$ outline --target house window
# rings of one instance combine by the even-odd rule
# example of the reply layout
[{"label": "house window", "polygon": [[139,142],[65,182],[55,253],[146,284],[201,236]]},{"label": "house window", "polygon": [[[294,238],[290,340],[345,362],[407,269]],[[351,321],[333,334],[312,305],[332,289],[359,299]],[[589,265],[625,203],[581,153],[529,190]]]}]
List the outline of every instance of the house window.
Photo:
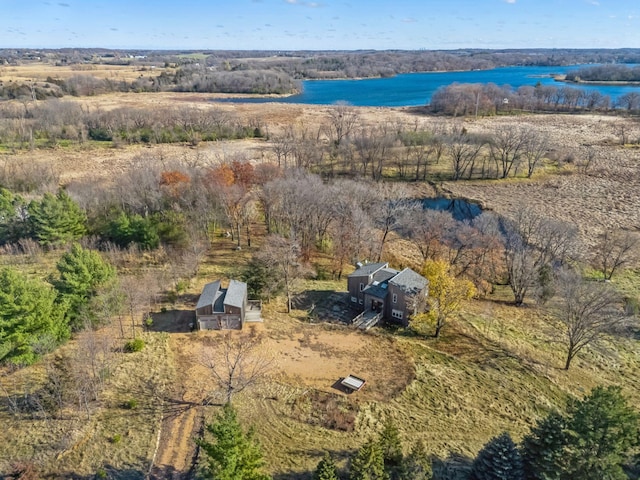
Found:
[{"label": "house window", "polygon": [[402,311],[393,309],[392,312],[392,317],[397,319],[402,320],[403,318],[403,313]]},{"label": "house window", "polygon": [[357,303],[358,301],[357,297],[353,297],[352,295],[351,300],[352,303]]},{"label": "house window", "polygon": [[392,303],[395,303],[393,304],[397,303],[397,294],[394,293],[392,297]]},{"label": "house window", "polygon": [[362,292],[364,288],[364,283],[360,283],[359,286],[359,291]]},{"label": "house window", "polygon": [[359,299],[359,304],[362,305],[363,305],[363,299]]}]

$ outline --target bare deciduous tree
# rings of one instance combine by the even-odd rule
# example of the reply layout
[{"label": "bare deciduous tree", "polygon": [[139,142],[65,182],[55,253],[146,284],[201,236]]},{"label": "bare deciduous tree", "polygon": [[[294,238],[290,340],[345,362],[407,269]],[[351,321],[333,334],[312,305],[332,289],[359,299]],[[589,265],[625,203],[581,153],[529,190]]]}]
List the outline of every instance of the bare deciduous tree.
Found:
[{"label": "bare deciduous tree", "polygon": [[563,329],[567,348],[567,354],[564,369],[568,370],[574,357],[584,348],[595,341],[603,335],[612,332],[626,320],[620,307],[619,299],[613,290],[606,284],[584,280],[577,272],[570,270],[561,270],[557,276],[555,288],[558,298],[552,305],[552,310],[560,321]]},{"label": "bare deciduous tree", "polygon": [[453,180],[460,180],[466,173],[470,178],[473,172],[473,167],[483,147],[483,142],[471,137],[464,128],[455,127],[445,140],[445,146],[450,158],[453,171]]},{"label": "bare deciduous tree", "polygon": [[527,163],[527,177],[531,178],[536,169],[538,168],[542,159],[549,149],[549,142],[546,136],[543,135],[536,132],[529,132],[522,154]]},{"label": "bare deciduous tree", "polygon": [[630,232],[620,229],[615,230],[606,230],[598,236],[598,240],[594,250],[592,264],[597,270],[601,272],[605,280],[610,280],[615,272],[620,268],[630,263],[636,259],[637,255],[638,237]]},{"label": "bare deciduous tree", "polygon": [[274,275],[280,277],[284,286],[287,299],[287,312],[290,312],[292,308],[292,297],[295,291],[298,280],[306,274],[306,270],[301,261],[301,252],[299,244],[293,239],[284,237],[277,235],[268,235],[265,240],[262,251],[258,255],[259,259],[272,268]]},{"label": "bare deciduous tree", "polygon": [[330,142],[336,147],[340,146],[344,139],[350,136],[359,122],[359,116],[356,110],[351,106],[346,103],[337,103],[337,104],[329,108],[327,116],[328,116],[328,123],[325,129]]},{"label": "bare deciduous tree", "polygon": [[543,217],[525,208],[519,208],[511,221],[503,222],[505,263],[508,282],[513,292],[516,305],[521,305],[530,289],[537,284],[541,277],[542,268],[549,266],[552,262],[561,266],[566,260],[575,247],[577,236],[575,227]]},{"label": "bare deciduous tree", "polygon": [[264,351],[263,342],[263,337],[257,334],[253,329],[247,333],[231,332],[225,334],[222,340],[206,348],[201,359],[202,364],[208,368],[214,380],[217,392],[222,393],[227,404],[232,401],[233,396],[255,385],[263,379],[274,366],[274,359],[268,352]]}]

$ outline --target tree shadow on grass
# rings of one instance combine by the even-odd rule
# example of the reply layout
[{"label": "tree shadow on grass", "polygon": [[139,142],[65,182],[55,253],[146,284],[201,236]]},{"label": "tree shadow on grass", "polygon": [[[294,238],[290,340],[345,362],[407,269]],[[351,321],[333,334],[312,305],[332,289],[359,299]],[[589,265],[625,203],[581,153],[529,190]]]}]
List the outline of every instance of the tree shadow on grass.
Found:
[{"label": "tree shadow on grass", "polygon": [[169,311],[151,313],[152,324],[147,328],[151,331],[158,332],[181,333],[187,333],[193,331],[195,326],[196,318],[194,310],[167,310]]},{"label": "tree shadow on grass", "polygon": [[[146,478],[146,469],[134,466],[116,467],[106,463],[103,467],[97,468],[95,472],[90,474],[80,474],[73,472],[64,472],[41,477],[40,478],[46,479],[93,480],[99,479],[120,480],[141,480]],[[140,459],[141,464],[146,463],[146,459]],[[177,477],[167,476],[161,478],[183,478]]]},{"label": "tree shadow on grass", "polygon": [[[289,452],[294,456],[308,456],[315,457],[316,461],[315,462],[316,464],[320,462],[326,453],[328,453],[337,465],[355,456],[356,450],[301,450],[296,450]],[[272,480],[311,480],[315,471],[315,466],[314,469],[306,471],[295,471],[278,473],[272,476]],[[338,478],[348,478],[347,472],[338,468]]]},{"label": "tree shadow on grass", "polygon": [[462,454],[453,452],[449,454],[446,458],[442,459],[438,457],[433,457],[432,460],[433,480],[467,480],[471,471],[473,459]]}]

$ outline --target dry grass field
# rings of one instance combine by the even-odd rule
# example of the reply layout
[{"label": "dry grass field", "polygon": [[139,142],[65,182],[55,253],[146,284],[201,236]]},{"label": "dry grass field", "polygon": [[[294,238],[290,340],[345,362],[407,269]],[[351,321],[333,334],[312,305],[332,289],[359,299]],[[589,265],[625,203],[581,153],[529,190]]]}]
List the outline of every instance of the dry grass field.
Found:
[{"label": "dry grass field", "polygon": [[[562,408],[568,398],[586,394],[596,385],[620,384],[635,406],[640,406],[640,338],[610,338],[581,352],[570,371],[563,371],[563,350],[552,320],[535,308],[510,306],[508,292],[500,287],[486,299],[470,301],[438,340],[378,329],[363,334],[344,326],[314,321],[303,308],[286,315],[282,298],[265,305],[261,349],[276,360],[265,381],[234,398],[244,424],[254,425],[272,475],[279,480],[307,478],[325,451],[331,451],[343,467],[348,456],[381,427],[383,418],[393,417],[407,445],[421,437],[432,454],[439,478],[456,478],[488,438],[507,430],[518,440],[533,422],[553,408]],[[217,237],[199,272],[177,302],[156,305],[154,328],[143,334],[148,346],[139,353],[123,354],[99,405],[90,416],[62,415],[58,418],[32,419],[0,407],[0,425],[5,429],[0,454],[0,475],[8,473],[17,461],[33,462],[49,478],[92,478],[103,472],[111,478],[185,478],[192,472],[196,437],[220,407],[207,401],[215,383],[201,361],[203,350],[221,340],[220,332],[188,332],[188,322],[202,284],[214,279],[234,277],[260,243],[237,252],[229,239]],[[640,149],[619,144],[618,133],[623,122],[630,138],[640,139],[640,125],[633,120],[608,116],[555,114],[460,120],[470,132],[483,133],[505,124],[518,124],[549,134],[556,158],[589,147],[596,151],[596,163],[586,172],[579,172],[571,162],[547,164],[547,170],[528,180],[444,182],[436,189],[481,202],[483,207],[508,216],[514,207],[523,204],[555,218],[576,224],[585,244],[604,226],[619,226],[636,232],[640,227]],[[97,184],[125,171],[132,162],[186,161],[207,164],[239,152],[257,163],[274,159],[268,139],[253,139],[184,145],[112,146],[90,144],[0,153],[0,162],[29,161],[51,166],[59,175],[62,185],[89,178]],[[258,118],[272,133],[291,125],[317,125],[326,118],[327,107],[271,103],[265,104],[215,103],[210,95],[163,93],[159,94],[114,94],[85,98],[64,98],[90,108],[191,106],[229,111],[244,119]],[[450,120],[419,116],[409,109],[358,108],[360,115],[368,121],[437,124]],[[9,392],[27,376],[34,387],[42,383],[44,363],[15,372],[2,372],[0,382]],[[72,75],[74,71],[2,67],[0,80]],[[336,388],[336,381],[351,373],[367,379],[365,390],[349,395]],[[308,280],[304,288],[319,292],[346,291],[346,281]],[[640,295],[640,282],[632,271],[615,280],[631,295]],[[101,68],[84,74],[138,76],[137,70]],[[411,255],[396,241],[397,256]],[[138,404],[133,410],[122,407],[133,398]],[[428,191],[430,186],[416,185],[416,192]],[[35,275],[37,267],[25,264]],[[75,349],[73,341],[62,348]]]}]

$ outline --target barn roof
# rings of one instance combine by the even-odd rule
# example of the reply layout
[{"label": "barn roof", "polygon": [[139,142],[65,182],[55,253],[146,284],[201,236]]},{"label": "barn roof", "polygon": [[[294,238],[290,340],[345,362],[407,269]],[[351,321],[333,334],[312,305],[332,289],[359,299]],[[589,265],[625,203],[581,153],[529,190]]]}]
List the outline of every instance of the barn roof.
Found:
[{"label": "barn roof", "polygon": [[247,291],[247,284],[243,282],[235,280],[230,280],[229,286],[227,290],[226,295],[224,299],[224,305],[228,305],[233,307],[242,308],[244,305],[244,301],[246,297]]},{"label": "barn roof", "polygon": [[199,309],[205,306],[212,305],[212,307],[214,303],[221,295],[222,297],[222,292],[220,292],[220,280],[206,284],[204,287],[197,304],[196,309]]}]

